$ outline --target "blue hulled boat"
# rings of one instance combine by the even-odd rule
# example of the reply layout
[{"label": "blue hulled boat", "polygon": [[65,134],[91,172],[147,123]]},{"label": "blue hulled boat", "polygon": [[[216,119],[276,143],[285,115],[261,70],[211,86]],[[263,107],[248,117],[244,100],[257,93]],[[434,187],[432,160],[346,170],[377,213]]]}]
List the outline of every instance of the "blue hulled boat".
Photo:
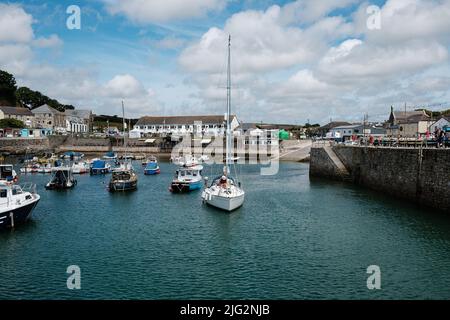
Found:
[{"label": "blue hulled boat", "polygon": [[157,160],[155,157],[151,157],[147,162],[146,166],[144,170],[144,174],[147,175],[153,175],[160,174],[160,168]]},{"label": "blue hulled boat", "polygon": [[193,166],[188,166],[180,167],[176,172],[175,177],[171,184],[170,191],[174,193],[184,193],[202,189],[203,185],[203,181],[202,174],[203,166],[199,165],[195,165]]}]

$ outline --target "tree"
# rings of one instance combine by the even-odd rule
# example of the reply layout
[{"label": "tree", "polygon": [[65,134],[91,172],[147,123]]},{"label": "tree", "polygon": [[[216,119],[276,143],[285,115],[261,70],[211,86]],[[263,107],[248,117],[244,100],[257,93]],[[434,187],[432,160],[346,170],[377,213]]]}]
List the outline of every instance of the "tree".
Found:
[{"label": "tree", "polygon": [[5,71],[0,70],[0,102],[14,106],[16,105],[16,98],[15,93],[17,88],[16,83],[14,76],[9,73]]},{"label": "tree", "polygon": [[4,119],[0,120],[0,128],[24,128],[26,127],[24,123],[22,121],[15,119],[9,118]]}]

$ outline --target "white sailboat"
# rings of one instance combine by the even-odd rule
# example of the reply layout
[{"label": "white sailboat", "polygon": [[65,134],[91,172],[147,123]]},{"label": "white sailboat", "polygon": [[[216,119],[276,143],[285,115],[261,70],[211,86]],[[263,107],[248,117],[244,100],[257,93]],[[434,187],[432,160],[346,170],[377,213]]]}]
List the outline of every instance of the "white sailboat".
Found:
[{"label": "white sailboat", "polygon": [[239,208],[243,205],[245,198],[245,192],[232,176],[230,176],[230,166],[232,165],[233,161],[231,154],[231,148],[233,136],[232,133],[230,117],[231,113],[231,37],[230,35],[228,46],[227,90],[227,115],[226,150],[226,158],[225,165],[222,176],[214,179],[211,185],[203,191],[202,196],[203,202],[209,205],[225,211],[231,212]]}]

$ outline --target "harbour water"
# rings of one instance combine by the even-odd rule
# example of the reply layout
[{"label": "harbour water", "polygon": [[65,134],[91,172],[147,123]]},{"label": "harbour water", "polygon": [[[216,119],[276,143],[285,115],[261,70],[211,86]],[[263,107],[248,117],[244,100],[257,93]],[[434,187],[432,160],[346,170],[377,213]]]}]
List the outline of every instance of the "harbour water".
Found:
[{"label": "harbour water", "polygon": [[[140,173],[138,192],[110,194],[106,189],[109,176],[78,176],[78,185],[72,190],[61,192],[44,190],[49,175],[22,175],[20,182],[35,182],[42,198],[30,222],[14,230],[0,233],[0,299],[393,299],[450,299],[450,220],[448,215],[417,207],[406,202],[347,184],[317,180],[309,181],[308,164],[282,163],[278,176],[262,177],[257,166],[242,167],[241,179],[247,193],[244,207],[230,215],[202,205],[199,192],[181,195],[171,194],[168,189],[175,167],[168,163],[161,163],[161,176],[144,176],[142,167],[136,163]],[[366,268],[371,265],[381,266],[382,290],[368,291]],[[66,269],[70,264],[81,267],[81,290],[68,290]],[[208,168],[204,175],[210,175]]]}]

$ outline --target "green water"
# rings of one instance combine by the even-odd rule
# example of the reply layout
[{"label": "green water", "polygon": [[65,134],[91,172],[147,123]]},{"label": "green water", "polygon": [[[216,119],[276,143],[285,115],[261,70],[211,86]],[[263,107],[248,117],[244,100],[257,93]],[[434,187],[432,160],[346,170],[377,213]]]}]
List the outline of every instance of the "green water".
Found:
[{"label": "green water", "polygon": [[[33,220],[15,230],[0,233],[0,299],[394,299],[450,299],[450,215],[418,208],[403,201],[349,185],[327,181],[309,181],[307,164],[283,163],[277,176],[261,177],[257,166],[242,167],[241,179],[247,193],[244,207],[230,215],[202,205],[199,192],[183,195],[172,195],[168,189],[175,167],[162,163],[160,176],[143,176],[140,166],[139,191],[128,194],[109,194],[106,190],[107,177],[79,176],[76,188],[67,192],[45,191],[44,186],[50,177],[42,175],[21,177],[21,182],[30,181],[37,183],[42,199],[35,211]],[[377,291],[368,291],[366,270],[369,265],[378,265],[381,269],[382,289]],[[68,290],[66,269],[70,264],[81,267],[81,290]]]}]

